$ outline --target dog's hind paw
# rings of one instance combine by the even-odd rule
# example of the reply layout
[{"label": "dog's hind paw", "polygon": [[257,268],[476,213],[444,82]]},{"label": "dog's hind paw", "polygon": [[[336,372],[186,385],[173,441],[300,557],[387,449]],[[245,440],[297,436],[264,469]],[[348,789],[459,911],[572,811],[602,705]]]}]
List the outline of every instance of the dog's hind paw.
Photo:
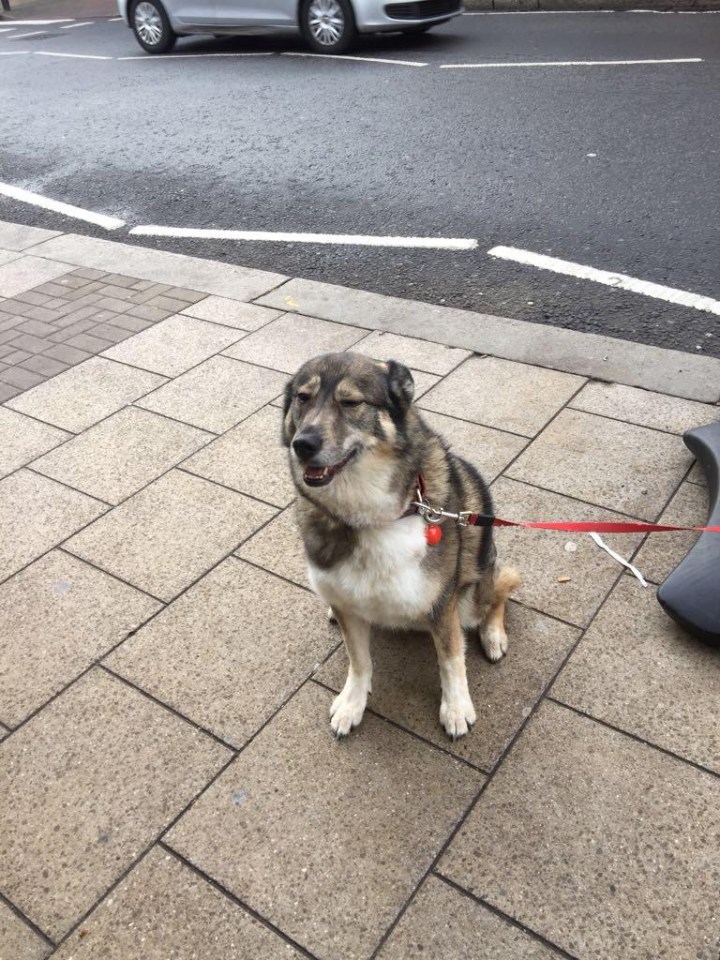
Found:
[{"label": "dog's hind paw", "polygon": [[361,722],[367,702],[367,691],[361,685],[350,685],[346,683],[345,688],[335,699],[330,707],[331,729],[338,739],[347,735]]},{"label": "dog's hind paw", "polygon": [[480,639],[482,648],[488,659],[492,662],[497,662],[507,653],[508,645],[508,639],[505,630],[494,624],[480,630]]},{"label": "dog's hind paw", "polygon": [[472,702],[469,698],[453,702],[442,700],[440,710],[440,722],[449,737],[454,740],[466,735],[476,720],[476,714]]}]

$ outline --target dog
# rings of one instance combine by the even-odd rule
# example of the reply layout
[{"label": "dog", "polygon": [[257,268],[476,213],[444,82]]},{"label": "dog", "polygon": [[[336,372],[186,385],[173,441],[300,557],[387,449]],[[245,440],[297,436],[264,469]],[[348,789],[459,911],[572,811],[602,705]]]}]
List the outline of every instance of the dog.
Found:
[{"label": "dog", "polygon": [[397,361],[378,362],[355,353],[339,353],[322,355],[305,363],[286,386],[283,409],[282,442],[288,447],[291,474],[298,493],[297,518],[308,561],[310,585],[340,625],[349,661],[347,681],[330,708],[332,730],[338,738],[346,736],[362,719],[371,688],[372,670],[370,643],[371,627],[430,631],[436,647],[441,681],[440,724],[453,740],[466,734],[476,719],[466,677],[464,630],[478,630],[481,646],[490,661],[499,661],[508,650],[504,619],[507,598],[522,580],[515,568],[498,566],[491,526],[463,526],[447,521],[431,530],[424,505],[456,514],[467,510],[492,516],[491,494],[477,469],[451,451],[448,443],[425,422],[414,403],[414,382],[410,371]]}]

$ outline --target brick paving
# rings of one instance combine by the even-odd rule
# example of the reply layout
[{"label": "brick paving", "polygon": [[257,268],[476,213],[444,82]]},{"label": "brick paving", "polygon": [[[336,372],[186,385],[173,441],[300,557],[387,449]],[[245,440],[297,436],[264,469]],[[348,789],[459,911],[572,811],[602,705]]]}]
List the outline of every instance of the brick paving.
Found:
[{"label": "brick paving", "polygon": [[[492,666],[470,642],[467,673],[479,721],[469,736],[452,744],[438,727],[438,671],[431,642],[423,635],[376,635],[374,690],[363,725],[341,744],[331,738],[327,710],[347,668],[338,633],[309,589],[292,515],[294,494],[280,446],[278,398],[288,373],[304,358],[331,348],[394,356],[412,365],[424,414],[491,481],[499,513],[519,518],[640,518],[702,523],[708,494],[680,437],[683,430],[718,418],[718,407],[376,331],[95,269],[51,270],[31,235],[24,249],[12,236],[18,259],[0,268],[0,283],[27,284],[34,268],[56,275],[0,302],[6,348],[0,380],[9,390],[0,410],[0,959],[17,960],[316,957],[325,960],[467,959],[719,960],[720,666],[716,652],[693,641],[665,617],[653,596],[588,540],[558,533],[499,530],[499,550],[525,572],[525,582],[509,610],[510,654]],[[692,534],[656,539],[607,537],[613,548],[633,557],[654,584],[688,551]]]}]

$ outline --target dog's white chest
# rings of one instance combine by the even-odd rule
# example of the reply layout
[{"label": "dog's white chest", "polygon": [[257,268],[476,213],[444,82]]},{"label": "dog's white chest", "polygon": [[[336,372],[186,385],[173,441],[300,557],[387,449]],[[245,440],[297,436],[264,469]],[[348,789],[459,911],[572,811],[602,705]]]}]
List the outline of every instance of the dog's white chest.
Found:
[{"label": "dog's white chest", "polygon": [[368,528],[360,532],[359,541],[349,557],[327,570],[322,570],[310,564],[309,575],[311,585],[324,601],[341,609],[352,611],[372,623],[393,627],[406,626],[423,620],[429,611],[437,591],[422,565],[428,549],[424,522],[419,516],[411,516],[378,527]]}]

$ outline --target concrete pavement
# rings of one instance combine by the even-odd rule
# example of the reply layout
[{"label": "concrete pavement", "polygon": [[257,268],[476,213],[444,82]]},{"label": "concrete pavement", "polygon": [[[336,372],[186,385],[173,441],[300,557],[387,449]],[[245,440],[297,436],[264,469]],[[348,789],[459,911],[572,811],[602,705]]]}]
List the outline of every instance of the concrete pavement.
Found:
[{"label": "concrete pavement", "polygon": [[[653,595],[587,540],[561,534],[499,531],[499,550],[524,571],[525,582],[509,612],[510,653],[493,667],[470,642],[467,668],[480,719],[468,738],[451,744],[439,728],[437,669],[428,637],[376,636],[376,683],[363,725],[345,743],[332,740],[326,712],[345,670],[338,634],[309,590],[292,515],[293,490],[279,444],[278,399],[287,376],[305,358],[328,349],[352,349],[410,364],[424,414],[492,483],[498,514],[519,519],[646,518],[694,525],[704,521],[708,495],[679,434],[719,416],[720,376],[708,367],[684,371],[711,403],[688,399],[677,371],[662,390],[662,350],[634,358],[658,386],[655,391],[592,379],[581,362],[523,362],[442,336],[457,328],[457,311],[421,317],[412,336],[413,304],[322,285],[312,287],[280,275],[0,222],[0,380],[13,389],[0,406],[0,912],[1,960],[199,957],[208,960],[272,957],[540,960],[564,958],[715,960],[720,946],[716,893],[720,858],[720,745],[716,721],[720,676],[718,654],[689,639],[664,616]],[[606,538],[657,584],[688,550],[692,534]],[[76,336],[87,338],[57,360],[62,372],[41,364]],[[89,326],[63,340],[72,316],[81,311]],[[31,388],[9,371],[39,371]],[[7,363],[8,350],[34,356]]]}]

